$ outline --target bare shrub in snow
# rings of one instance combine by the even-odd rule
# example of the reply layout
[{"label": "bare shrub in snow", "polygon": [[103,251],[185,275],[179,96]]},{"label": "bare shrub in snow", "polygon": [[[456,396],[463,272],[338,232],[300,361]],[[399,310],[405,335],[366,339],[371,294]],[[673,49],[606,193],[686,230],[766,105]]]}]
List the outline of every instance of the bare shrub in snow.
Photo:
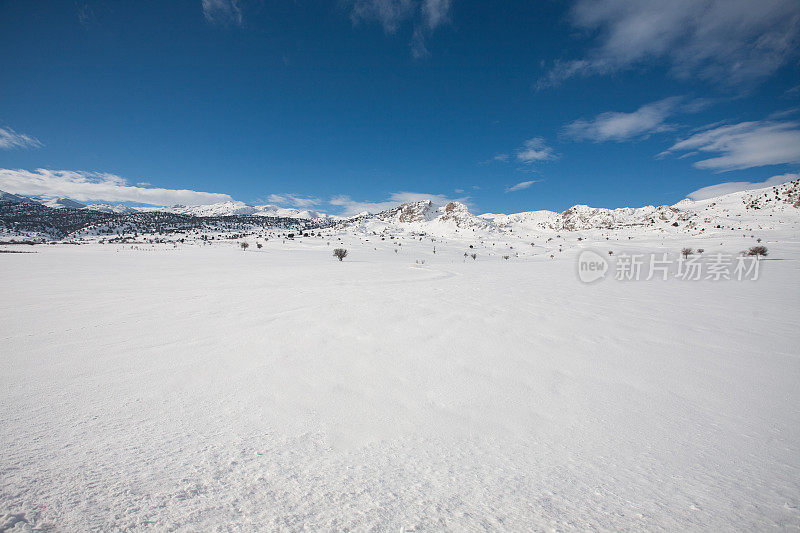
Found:
[{"label": "bare shrub in snow", "polygon": [[348,251],[345,249],[341,248],[337,248],[333,250],[333,255],[340,261],[341,261],[348,255]]},{"label": "bare shrub in snow", "polygon": [[686,247],[688,248],[683,248],[681,251],[681,255],[685,258],[686,258],[694,253],[694,250],[690,248]]},{"label": "bare shrub in snow", "polygon": [[768,254],[768,249],[764,246],[760,245],[752,247],[748,250],[747,255],[751,256],[755,256],[757,259],[761,257],[766,257]]},{"label": "bare shrub in snow", "polygon": [[241,241],[240,246],[242,249],[243,250],[247,250],[247,249],[249,246],[250,245],[246,242],[242,242]]}]

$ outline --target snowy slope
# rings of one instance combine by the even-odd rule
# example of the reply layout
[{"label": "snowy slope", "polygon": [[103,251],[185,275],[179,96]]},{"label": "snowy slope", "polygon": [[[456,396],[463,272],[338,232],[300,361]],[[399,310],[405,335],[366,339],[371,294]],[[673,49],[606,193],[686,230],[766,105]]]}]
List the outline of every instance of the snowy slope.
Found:
[{"label": "snowy slope", "polygon": [[[130,207],[122,205],[94,204],[87,206],[64,198],[49,200],[44,204],[57,209],[66,206],[109,213],[164,212],[207,218],[241,215],[299,219],[320,225],[335,222],[340,229],[357,233],[420,233],[450,237],[458,235],[463,238],[481,237],[495,239],[502,235],[528,236],[532,239],[566,232],[615,233],[635,235],[699,235],[724,231],[752,231],[782,228],[787,226],[796,227],[800,224],[800,182],[796,181],[778,186],[735,193],[696,202],[687,199],[670,206],[607,209],[576,205],[561,213],[550,211],[535,211],[510,214],[493,214],[473,215],[465,204],[456,202],[438,206],[429,200],[403,204],[379,213],[364,213],[348,218],[327,215],[317,211],[286,208],[268,204],[255,206],[236,201],[197,206],[150,207]],[[33,201],[26,198],[4,193],[4,203]]]},{"label": "snowy slope", "polygon": [[736,193],[697,202],[687,199],[671,206],[607,209],[576,205],[561,213],[550,211],[535,211],[512,214],[484,214],[477,217],[471,214],[463,204],[453,203],[446,206],[435,206],[429,201],[404,204],[394,209],[374,215],[357,217],[354,222],[356,226],[375,228],[386,222],[396,229],[404,227],[418,231],[423,229],[432,233],[447,234],[456,229],[469,229],[488,234],[499,231],[542,233],[606,230],[667,234],[684,233],[697,234],[718,229],[765,229],[800,223],[800,182],[796,181],[778,186]]},{"label": "snowy slope", "polygon": [[[0,529],[45,530],[523,530],[792,530],[800,526],[800,392],[800,332],[800,187],[796,183],[671,206],[608,210],[577,206],[567,211],[473,216],[464,205],[418,202],[301,231],[280,227],[190,223],[176,230],[156,221],[148,234],[128,219],[122,228],[91,227],[64,240],[80,245],[0,245],[0,250],[36,252],[0,255],[0,340]],[[759,242],[769,248],[757,281],[614,280],[614,275],[591,285],[579,282],[575,261],[587,249],[619,260],[627,254],[653,254],[676,261],[685,246],[706,269],[719,256],[734,257]],[[341,264],[330,255],[336,246],[350,251]]]},{"label": "snowy slope", "polygon": [[313,210],[308,210],[280,207],[275,205],[268,204],[264,205],[255,206],[256,210],[255,214],[258,215],[287,218],[314,219],[328,219],[330,217],[324,213]]},{"label": "snowy slope", "polygon": [[81,209],[86,207],[86,205],[80,202],[67,198],[58,197],[60,198],[53,198],[40,201],[45,206],[57,209],[64,208]]},{"label": "snowy slope", "polygon": [[19,203],[32,203],[35,201],[26,197],[13,194],[0,190],[0,203],[14,204]]},{"label": "snowy slope", "polygon": [[[467,242],[396,235],[391,239],[330,228],[321,238],[247,237],[252,247],[244,253],[235,241],[169,244],[38,246],[33,254],[1,254],[0,349],[0,524],[45,531],[127,530],[224,531],[229,530],[532,531],[673,531],[794,530],[800,525],[800,360],[798,356],[800,233],[788,228],[762,231],[770,250],[758,282],[662,281],[579,283],[574,270],[577,249],[504,260],[489,253],[515,237],[503,233],[492,243],[473,238],[478,260],[462,257]],[[676,235],[664,245],[661,235],[577,242],[575,233],[557,240],[561,244],[676,253],[683,246],[704,246],[708,252],[736,252],[753,240],[738,231],[713,235]],[[350,254],[341,264],[330,255],[334,246],[348,247]],[[437,225],[435,212],[430,220],[404,223]]]},{"label": "snowy slope", "polygon": [[[174,206],[156,209],[169,212],[200,217],[214,217],[238,215],[247,215],[309,219],[325,219],[328,215],[315,211],[281,207],[269,204],[254,206],[238,201],[229,201],[215,204],[192,206]],[[150,211],[156,208],[149,208]]]},{"label": "snowy slope", "polygon": [[127,214],[136,212],[135,208],[122,204],[118,204],[114,205],[105,203],[99,203],[97,204],[90,204],[86,205],[86,209],[96,211],[108,213]]}]

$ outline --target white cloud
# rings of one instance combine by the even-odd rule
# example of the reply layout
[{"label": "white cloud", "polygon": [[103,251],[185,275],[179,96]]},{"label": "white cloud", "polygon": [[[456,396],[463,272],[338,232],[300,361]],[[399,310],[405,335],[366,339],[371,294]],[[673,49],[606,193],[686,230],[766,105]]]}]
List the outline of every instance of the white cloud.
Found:
[{"label": "white cloud", "polygon": [[77,11],[77,15],[79,23],[86,29],[94,19],[94,11],[91,5],[87,2],[76,2],[75,5]]},{"label": "white cloud", "polygon": [[451,0],[424,0],[421,10],[424,22],[429,29],[433,30],[449,20],[449,14],[451,6]]},{"label": "white cloud", "polygon": [[592,120],[577,120],[565,126],[562,133],[567,137],[577,140],[588,140],[596,142],[613,141],[624,141],[636,138],[643,138],[653,133],[674,129],[665,121],[674,111],[681,98],[677,97],[672,97],[642,106],[632,113],[616,112],[606,112],[600,114]]},{"label": "white cloud", "polygon": [[240,26],[244,23],[241,9],[239,5],[239,0],[202,0],[202,8],[204,16],[209,23],[223,25],[221,26],[235,25]]},{"label": "white cloud", "polygon": [[0,190],[16,194],[50,197],[67,197],[80,201],[92,201],[135,202],[154,205],[171,205],[175,204],[196,205],[208,204],[233,200],[228,194],[202,192],[182,189],[148,188],[128,185],[127,180],[119,176],[107,173],[40,169],[34,171],[7,169],[0,169]]},{"label": "white cloud", "polygon": [[375,21],[379,22],[387,34],[394,34],[402,23],[413,16],[417,6],[410,0],[354,0],[352,3],[351,19],[353,23]]},{"label": "white cloud", "polygon": [[800,122],[751,121],[737,124],[717,126],[698,132],[683,140],[676,143],[661,155],[677,152],[692,151],[720,154],[718,156],[694,162],[693,167],[725,171],[771,165],[794,163],[800,163]]},{"label": "white cloud", "polygon": [[339,195],[332,198],[329,202],[332,205],[342,207],[341,215],[346,216],[354,215],[365,211],[375,213],[391,209],[403,203],[430,200],[437,205],[444,205],[450,202],[455,201],[466,203],[469,198],[458,198],[452,199],[443,195],[435,194],[418,193],[402,191],[391,193],[387,200],[379,202],[362,202],[353,200],[350,196],[344,195]]},{"label": "white cloud", "polygon": [[0,149],[10,150],[15,149],[38,148],[42,147],[42,143],[37,139],[24,134],[17,133],[12,128],[0,128]]},{"label": "white cloud", "polygon": [[727,182],[705,187],[689,193],[688,198],[697,201],[741,191],[771,187],[795,180],[800,179],[800,174],[794,174],[790,173],[788,174],[776,175],[762,182]]},{"label": "white cloud", "polygon": [[777,111],[775,111],[766,117],[770,120],[777,120],[786,118],[798,113],[800,113],[800,107],[791,108]]},{"label": "white cloud", "polygon": [[520,182],[512,186],[506,188],[506,192],[512,192],[526,189],[535,183],[536,183],[540,180],[532,180]]},{"label": "white cloud", "polygon": [[318,205],[322,202],[319,198],[309,197],[304,197],[292,194],[284,194],[280,195],[276,194],[270,194],[267,199],[268,202],[281,205],[291,205],[300,208],[305,208]]},{"label": "white cloud", "polygon": [[426,44],[426,34],[420,26],[415,26],[410,46],[412,55],[415,59],[422,59],[428,57],[430,54]]},{"label": "white cloud", "polygon": [[517,160],[523,163],[530,163],[538,161],[543,161],[556,159],[557,156],[552,148],[548,146],[542,137],[536,137],[525,141],[522,148],[517,151],[515,155]]},{"label": "white cloud", "polygon": [[800,48],[800,3],[796,0],[660,0],[577,0],[569,16],[573,25],[596,36],[595,45],[584,59],[556,63],[555,68],[537,83],[539,87],[551,86],[576,75],[605,74],[653,61],[663,60],[670,66],[672,74],[679,78],[699,77],[729,84],[749,83],[766,77],[798,55]]},{"label": "white cloud", "polygon": [[448,22],[452,5],[452,0],[424,0],[420,2],[412,0],[349,0],[352,7],[350,15],[353,24],[376,21],[383,27],[385,34],[394,34],[406,21],[412,21],[414,26],[410,47],[412,55],[416,58],[423,58],[429,55],[426,42],[434,30]]}]

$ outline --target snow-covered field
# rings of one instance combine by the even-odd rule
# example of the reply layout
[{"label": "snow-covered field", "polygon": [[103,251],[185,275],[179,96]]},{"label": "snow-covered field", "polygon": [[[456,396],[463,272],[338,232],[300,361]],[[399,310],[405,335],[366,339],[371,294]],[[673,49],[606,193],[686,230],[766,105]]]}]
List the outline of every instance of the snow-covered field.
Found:
[{"label": "snow-covered field", "polygon": [[[796,235],[772,232],[757,281],[579,281],[576,272],[577,243],[560,254],[504,259],[499,255],[463,258],[465,243],[440,244],[435,256],[430,242],[406,239],[403,245],[343,237],[351,255],[337,263],[325,241],[269,242],[261,249],[239,250],[234,242],[207,246],[58,245],[16,248],[38,253],[1,255],[0,356],[0,527],[57,531],[138,529],[177,530],[655,530],[790,530],[800,528],[800,244]],[[580,243],[624,252],[626,248],[677,253],[682,244],[739,251],[753,240],[710,236],[662,244],[663,239]]]}]

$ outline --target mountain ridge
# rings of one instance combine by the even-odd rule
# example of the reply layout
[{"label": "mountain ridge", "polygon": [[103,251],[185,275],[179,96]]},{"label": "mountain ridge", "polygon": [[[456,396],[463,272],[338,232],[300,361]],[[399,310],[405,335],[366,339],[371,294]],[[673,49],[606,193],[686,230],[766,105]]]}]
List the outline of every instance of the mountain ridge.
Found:
[{"label": "mountain ridge", "polygon": [[[429,200],[404,203],[374,214],[363,213],[347,218],[328,215],[317,211],[286,208],[268,204],[257,206],[235,201],[200,206],[142,207],[136,208],[122,205],[98,204],[85,205],[66,198],[60,198],[43,201],[0,191],[0,206],[6,206],[0,214],[0,222],[4,229],[26,227],[26,223],[37,220],[45,227],[54,222],[41,220],[57,216],[59,224],[67,228],[81,227],[82,219],[87,227],[105,221],[115,221],[123,227],[134,226],[144,220],[134,215],[150,215],[155,220],[173,220],[170,216],[184,217],[182,224],[206,225],[227,229],[234,220],[241,224],[262,227],[275,224],[309,228],[331,226],[344,230],[371,232],[388,231],[413,231],[446,235],[465,231],[489,233],[536,233],[588,231],[611,231],[629,228],[639,228],[664,233],[688,232],[701,233],[714,229],[771,228],[786,222],[800,223],[800,179],[780,185],[737,192],[697,201],[686,199],[672,205],[614,208],[598,208],[577,204],[562,212],[544,210],[505,214],[487,213],[475,216],[464,203],[454,201],[439,205]],[[26,217],[24,209],[31,211]]]}]

